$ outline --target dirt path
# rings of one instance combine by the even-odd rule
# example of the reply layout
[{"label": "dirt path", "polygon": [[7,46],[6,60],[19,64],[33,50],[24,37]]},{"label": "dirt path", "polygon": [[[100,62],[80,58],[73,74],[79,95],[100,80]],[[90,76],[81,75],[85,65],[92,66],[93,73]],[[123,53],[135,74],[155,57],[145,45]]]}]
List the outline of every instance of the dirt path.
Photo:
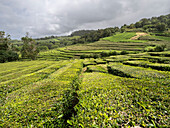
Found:
[{"label": "dirt path", "polygon": [[141,36],[149,35],[147,34],[148,33],[138,32],[135,34],[137,35],[129,39],[133,40],[136,40]]}]

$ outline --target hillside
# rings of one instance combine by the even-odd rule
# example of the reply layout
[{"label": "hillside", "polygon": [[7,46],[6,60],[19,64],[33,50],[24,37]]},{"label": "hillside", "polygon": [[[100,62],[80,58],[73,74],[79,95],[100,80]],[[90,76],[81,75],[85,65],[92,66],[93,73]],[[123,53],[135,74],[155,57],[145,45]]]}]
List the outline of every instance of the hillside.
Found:
[{"label": "hillside", "polygon": [[[141,38],[140,40],[148,40],[153,41],[157,39],[158,42],[159,38],[161,41],[169,41],[170,33],[170,14],[166,15],[162,15],[158,17],[146,18],[144,18],[135,23],[131,23],[130,25],[125,24],[120,27],[112,27],[104,29],[92,30],[82,30],[74,31],[71,35],[67,36],[63,36],[59,37],[57,36],[53,36],[38,38],[35,39],[36,45],[40,50],[41,51],[45,51],[54,49],[67,46],[78,44],[95,43],[93,42],[100,41],[102,37],[103,38],[111,36],[117,34],[115,33],[131,32],[135,34],[136,32],[140,32],[149,33],[149,37],[147,36],[146,35],[147,39],[143,39]],[[12,40],[11,43],[15,45],[19,51],[22,47],[23,43],[19,40]],[[154,39],[154,36],[156,36],[156,39]]]},{"label": "hillside", "polygon": [[[120,28],[110,28],[94,31],[84,34],[74,36],[62,37],[53,37],[37,39],[37,46],[47,46],[47,49],[40,50],[37,60],[21,59],[23,61],[0,63],[0,127],[61,127],[79,127],[83,128],[90,127],[102,128],[107,127],[170,127],[169,116],[170,108],[169,103],[170,91],[170,42],[168,21],[169,15],[139,21],[143,26],[137,28],[132,25],[125,25]],[[165,21],[161,19],[168,19],[164,23],[167,29],[159,33],[154,27],[145,29],[147,24],[156,26],[157,21]],[[149,21],[149,23],[144,24],[143,21]],[[19,45],[21,42],[16,41]]]}]

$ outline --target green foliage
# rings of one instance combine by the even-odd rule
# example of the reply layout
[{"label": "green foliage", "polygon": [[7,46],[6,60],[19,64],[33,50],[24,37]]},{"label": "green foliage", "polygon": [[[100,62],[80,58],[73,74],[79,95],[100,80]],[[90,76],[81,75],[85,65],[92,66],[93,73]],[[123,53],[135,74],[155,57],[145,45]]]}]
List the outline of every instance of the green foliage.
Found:
[{"label": "green foliage", "polygon": [[149,46],[145,47],[144,51],[149,52],[154,52],[155,51],[155,47],[153,46]]},{"label": "green foliage", "polygon": [[41,51],[46,51],[50,49],[46,46],[40,46],[37,48]]},{"label": "green foliage", "polygon": [[[164,43],[168,48],[169,37],[164,34],[158,36],[151,33],[151,36],[141,37],[141,40],[131,40],[130,38],[135,36],[137,30],[143,31],[156,31],[155,25],[159,22],[164,23],[168,26],[167,19],[168,15],[155,18],[147,19],[143,19],[135,24],[125,25],[121,28],[132,32],[117,33],[115,36],[115,32],[122,31],[118,28],[111,28],[93,31],[80,37],[57,37],[53,36],[39,39],[37,39],[37,47],[48,48],[54,50],[42,51],[39,54],[38,59],[46,61],[40,61],[12,62],[0,64],[0,127],[76,127],[104,127],[167,127],[170,125],[169,120],[169,94],[170,72],[169,60],[170,55],[169,51],[164,52],[165,48]],[[138,53],[147,46],[153,46],[155,51],[164,51],[162,52],[154,52]],[[32,42],[32,39],[26,36],[22,41]],[[13,48],[6,45],[2,45],[2,49]],[[96,41],[101,40],[96,42],[83,44],[83,43]],[[78,44],[71,46],[66,45]],[[57,47],[63,48],[53,49]],[[34,47],[31,43],[30,46]],[[75,60],[80,57],[81,59]]]},{"label": "green foliage", "polygon": [[73,36],[82,36],[95,31],[96,30],[78,30],[80,31],[75,31],[70,35]]},{"label": "green foliage", "polygon": [[164,36],[156,36],[152,35],[152,37],[157,38],[155,39],[166,41],[170,42],[170,37]]},{"label": "green foliage", "polygon": [[10,35],[7,35],[5,38],[5,32],[4,31],[0,31],[0,50],[4,50],[5,51],[9,50],[10,47],[8,46],[10,45],[9,42],[10,39]]},{"label": "green foliage", "polygon": [[93,42],[101,40],[99,39],[101,38],[110,36],[114,34],[119,31],[119,28],[117,27],[113,28],[100,29],[95,31],[93,31],[89,32],[91,33],[87,32],[84,36],[83,34],[79,39],[74,41],[74,44],[78,44],[79,43],[84,44],[86,42]]},{"label": "green foliage", "polygon": [[137,34],[134,32],[126,32],[124,33],[120,33],[113,36],[107,37],[102,39],[105,40],[106,40],[114,42],[120,42],[125,43],[132,42],[136,43],[135,42],[137,43],[140,42],[138,43],[145,42],[147,41],[133,40],[129,39],[133,37]]},{"label": "green foliage", "polygon": [[157,30],[161,32],[165,31],[166,30],[166,26],[165,23],[157,23],[156,26]]},{"label": "green foliage", "polygon": [[87,59],[83,61],[83,67],[90,65],[96,65],[96,62],[94,62],[94,59]]},{"label": "green foliage", "polygon": [[9,43],[10,39],[10,35],[5,36],[5,32],[1,31],[0,32],[0,63],[3,63],[9,61],[14,61],[19,59],[19,57],[17,53],[13,51],[12,47],[14,47]]},{"label": "green foliage", "polygon": [[[77,108],[77,114],[70,122],[72,123],[72,127],[82,127],[80,126],[87,127],[138,127],[136,126],[145,127],[155,126],[160,127],[166,127],[169,125],[168,118],[168,98],[169,94],[166,92],[167,86],[163,86],[159,84],[142,79],[143,80],[129,78],[117,77],[110,74],[103,73],[99,73],[95,72],[96,73],[87,73],[83,74],[83,79],[81,85],[80,84],[81,89],[78,93],[80,101],[76,108]],[[166,124],[163,122],[167,122]]]},{"label": "green foliage", "polygon": [[170,57],[170,51],[165,51],[163,52],[150,52],[149,54],[152,56],[159,56],[162,57],[160,56]]},{"label": "green foliage", "polygon": [[156,45],[155,50],[155,52],[160,52],[165,51],[166,47],[166,45]]},{"label": "green foliage", "polygon": [[121,62],[129,60],[131,57],[126,55],[119,55],[115,56],[111,56],[105,59],[107,62]]},{"label": "green foliage", "polygon": [[59,47],[59,45],[52,45],[51,49],[55,49]]},{"label": "green foliage", "polygon": [[[75,93],[77,84],[76,82],[79,74],[82,68],[82,62],[79,60],[72,61],[61,61],[57,62],[51,61],[45,61],[49,65],[45,68],[36,72],[21,76],[17,79],[9,81],[5,83],[2,82],[0,86],[0,96],[1,94],[0,103],[0,107],[2,111],[0,113],[0,123],[2,127],[23,127],[27,126],[38,127],[60,127],[67,126],[67,119],[65,118],[69,113],[71,107],[73,108],[74,106],[76,95]],[[37,64],[41,65],[42,61],[31,61],[32,63],[37,62]],[[26,63],[22,62],[23,64]],[[5,86],[8,85],[8,87]],[[10,121],[9,119],[10,116]],[[69,118],[71,117],[66,117]]]},{"label": "green foliage", "polygon": [[103,59],[97,58],[99,59],[95,59],[94,62],[98,64],[106,64],[106,60],[105,62]]},{"label": "green foliage", "polygon": [[161,36],[170,37],[170,32],[166,32],[164,33],[157,33],[154,35],[158,36]]},{"label": "green foliage", "polygon": [[170,64],[163,64],[155,63],[151,63],[147,61],[126,61],[122,63],[125,64],[135,66],[139,66],[147,68],[149,67],[155,69],[165,71],[170,71]]},{"label": "green foliage", "polygon": [[129,54],[129,52],[125,50],[124,50],[120,52],[120,55],[124,55]]},{"label": "green foliage", "polygon": [[113,55],[117,55],[118,53],[115,51],[111,51],[107,52],[106,50],[106,52],[104,51],[102,52],[101,53],[101,57],[105,57]]},{"label": "green foliage", "polygon": [[21,39],[23,42],[24,43],[22,48],[21,51],[22,58],[29,58],[33,60],[35,60],[39,52],[38,48],[35,46],[35,42],[32,38],[28,37],[28,35],[25,36],[27,37],[22,37]]},{"label": "green foliage", "polygon": [[99,58],[99,55],[97,54],[82,54],[81,56],[80,54],[80,59],[89,58],[95,58],[93,59]]},{"label": "green foliage", "polygon": [[169,57],[165,57],[161,56],[162,57],[156,56],[146,56],[145,58],[149,61],[155,63],[161,63],[170,64],[170,61]]},{"label": "green foliage", "polygon": [[165,51],[166,47],[166,45],[158,45],[154,46],[149,46],[144,49],[145,52],[160,52]]},{"label": "green foliage", "polygon": [[93,65],[89,65],[88,67],[87,65],[87,70],[85,71],[90,72],[100,72],[107,73],[107,71],[104,67],[100,66]]},{"label": "green foliage", "polygon": [[168,72],[164,72],[153,70],[140,67],[134,67],[126,65],[124,65],[120,63],[110,63],[112,64],[108,65],[108,72],[109,72],[116,75],[124,77],[142,78],[152,79],[154,78],[158,79],[162,79],[164,80],[168,78],[169,80],[169,74]]},{"label": "green foliage", "polygon": [[161,40],[156,38],[152,36],[147,35],[145,36],[141,36],[137,39],[139,40],[143,40],[154,41],[161,41]]},{"label": "green foliage", "polygon": [[45,51],[42,51],[40,52],[37,58],[37,59],[42,60],[67,60],[73,57],[73,55],[68,53],[63,52],[55,49],[51,50]]},{"label": "green foliage", "polygon": [[0,63],[9,62],[19,60],[19,55],[17,53],[10,50],[6,51],[2,50],[0,50]]},{"label": "green foliage", "polygon": [[[107,67],[106,62],[101,59],[94,59],[77,60],[55,61],[39,61],[17,62],[2,64],[0,66],[0,80],[2,81],[0,84],[0,108],[2,111],[0,114],[0,122],[2,127],[26,127],[24,126],[33,127],[133,127],[137,126],[144,127],[155,126],[160,127],[164,127],[168,126],[168,99],[169,95],[167,91],[169,88],[168,86],[170,81],[169,76],[169,64],[155,64],[145,61],[128,61],[123,63],[109,63]],[[133,59],[141,59],[139,58],[147,59],[150,53],[140,53],[138,54],[116,55],[108,57],[114,60]],[[157,54],[168,54],[168,52],[157,52]],[[158,71],[154,69],[161,69],[166,71]],[[82,72],[82,60],[84,67]],[[149,70],[149,67],[154,68]],[[113,74],[108,74],[107,71]],[[141,67],[134,67],[136,66],[143,66]],[[48,54],[49,50],[45,53]]]}]

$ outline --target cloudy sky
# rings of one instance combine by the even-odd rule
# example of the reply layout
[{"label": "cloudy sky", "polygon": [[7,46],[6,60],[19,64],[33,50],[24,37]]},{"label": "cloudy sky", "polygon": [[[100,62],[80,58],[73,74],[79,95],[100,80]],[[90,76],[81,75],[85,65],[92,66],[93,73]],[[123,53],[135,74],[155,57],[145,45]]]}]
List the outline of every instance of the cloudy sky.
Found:
[{"label": "cloudy sky", "polygon": [[26,32],[29,32],[32,37],[41,37],[53,35],[59,35],[68,34],[74,30],[85,29],[98,29],[102,28],[120,26],[124,24],[134,23],[142,18],[162,15],[170,13],[170,0],[0,0],[0,31],[4,31],[9,34],[10,34],[13,39],[19,39],[24,36]]}]

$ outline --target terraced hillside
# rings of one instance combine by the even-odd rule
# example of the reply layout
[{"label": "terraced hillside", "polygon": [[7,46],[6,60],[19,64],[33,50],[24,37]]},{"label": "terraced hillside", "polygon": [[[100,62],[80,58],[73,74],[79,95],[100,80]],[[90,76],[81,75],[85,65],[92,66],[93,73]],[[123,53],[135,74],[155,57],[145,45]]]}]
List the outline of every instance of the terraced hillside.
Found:
[{"label": "terraced hillside", "polygon": [[[43,126],[47,122],[53,120],[62,114],[62,110],[57,110],[57,108],[63,108],[62,99],[64,91],[70,89],[74,89],[73,85],[79,74],[81,70],[82,65],[80,60],[69,60],[67,61],[60,61],[56,62],[52,61],[42,61],[20,62],[15,62],[13,63],[20,66],[14,67],[9,70],[4,70],[4,65],[6,68],[6,65],[11,66],[14,64],[12,63],[8,63],[2,64],[0,70],[3,71],[3,76],[1,77],[0,90],[0,105],[1,109],[0,118],[0,127],[19,127],[26,126],[24,127],[39,126]],[[32,65],[32,69],[25,66],[30,64]],[[14,71],[11,73],[10,71]]]},{"label": "terraced hillside", "polygon": [[[150,47],[152,48],[158,45],[166,45],[166,49],[169,50],[170,50],[170,37],[169,37],[150,35],[146,33],[140,33],[131,32],[127,32],[123,33],[118,33],[115,35],[109,37],[103,38],[102,38],[98,41],[91,43],[80,44],[72,45],[60,48],[42,52],[41,51],[38,57],[39,60],[67,60],[71,58],[75,58],[77,59],[81,58],[81,55],[93,56],[95,55],[98,57],[100,57],[102,52],[106,52],[115,51],[118,53],[120,53],[122,51],[126,51],[130,53],[137,53],[143,51],[148,48]],[[136,35],[138,35],[138,38],[136,38]]]},{"label": "terraced hillside", "polygon": [[[155,63],[148,62],[149,58],[149,54],[143,54],[143,56],[140,54],[129,54],[128,62],[123,60],[118,56],[112,59],[117,61],[114,62],[102,63],[103,64],[95,63],[99,60],[91,59],[86,59],[84,62],[84,71],[82,74],[82,81],[80,85],[80,90],[78,91],[79,99],[80,100],[76,108],[78,114],[70,120],[71,124],[75,127],[81,126],[86,127],[127,127],[131,126],[150,127],[166,127],[170,126],[169,121],[169,110],[170,108],[168,104],[170,95],[169,91],[170,79],[169,64]],[[121,61],[117,62],[119,57]],[[158,58],[160,56],[153,56]],[[141,65],[145,64],[146,66]]]},{"label": "terraced hillside", "polygon": [[[0,121],[1,127],[78,127],[126,127],[130,126],[151,127],[166,127],[170,126],[169,121],[169,115],[170,79],[169,65],[170,57],[161,57],[163,55],[169,56],[170,52],[158,52],[154,54],[148,53],[131,54],[110,56],[98,59],[65,60],[59,61],[37,61],[15,62],[0,64],[0,81],[1,79],[0,88],[0,93],[1,97],[0,102],[1,110],[0,117],[1,117]],[[154,59],[157,63],[152,63],[153,57],[158,59]],[[163,63],[164,60],[166,64]]]},{"label": "terraced hillside", "polygon": [[[84,44],[74,45],[42,52],[40,54],[37,61],[32,61],[12,62],[0,64],[0,127],[83,127],[98,127],[132,127],[136,126],[141,127],[170,127],[169,115],[170,113],[169,99],[170,95],[170,64],[169,37],[161,37],[153,35],[146,35],[137,40],[131,39],[136,36],[136,33],[131,32],[129,33],[119,33],[110,37],[103,38],[96,42]],[[161,44],[166,45],[166,51],[160,52],[144,52],[144,49],[149,46],[153,48]]]}]

